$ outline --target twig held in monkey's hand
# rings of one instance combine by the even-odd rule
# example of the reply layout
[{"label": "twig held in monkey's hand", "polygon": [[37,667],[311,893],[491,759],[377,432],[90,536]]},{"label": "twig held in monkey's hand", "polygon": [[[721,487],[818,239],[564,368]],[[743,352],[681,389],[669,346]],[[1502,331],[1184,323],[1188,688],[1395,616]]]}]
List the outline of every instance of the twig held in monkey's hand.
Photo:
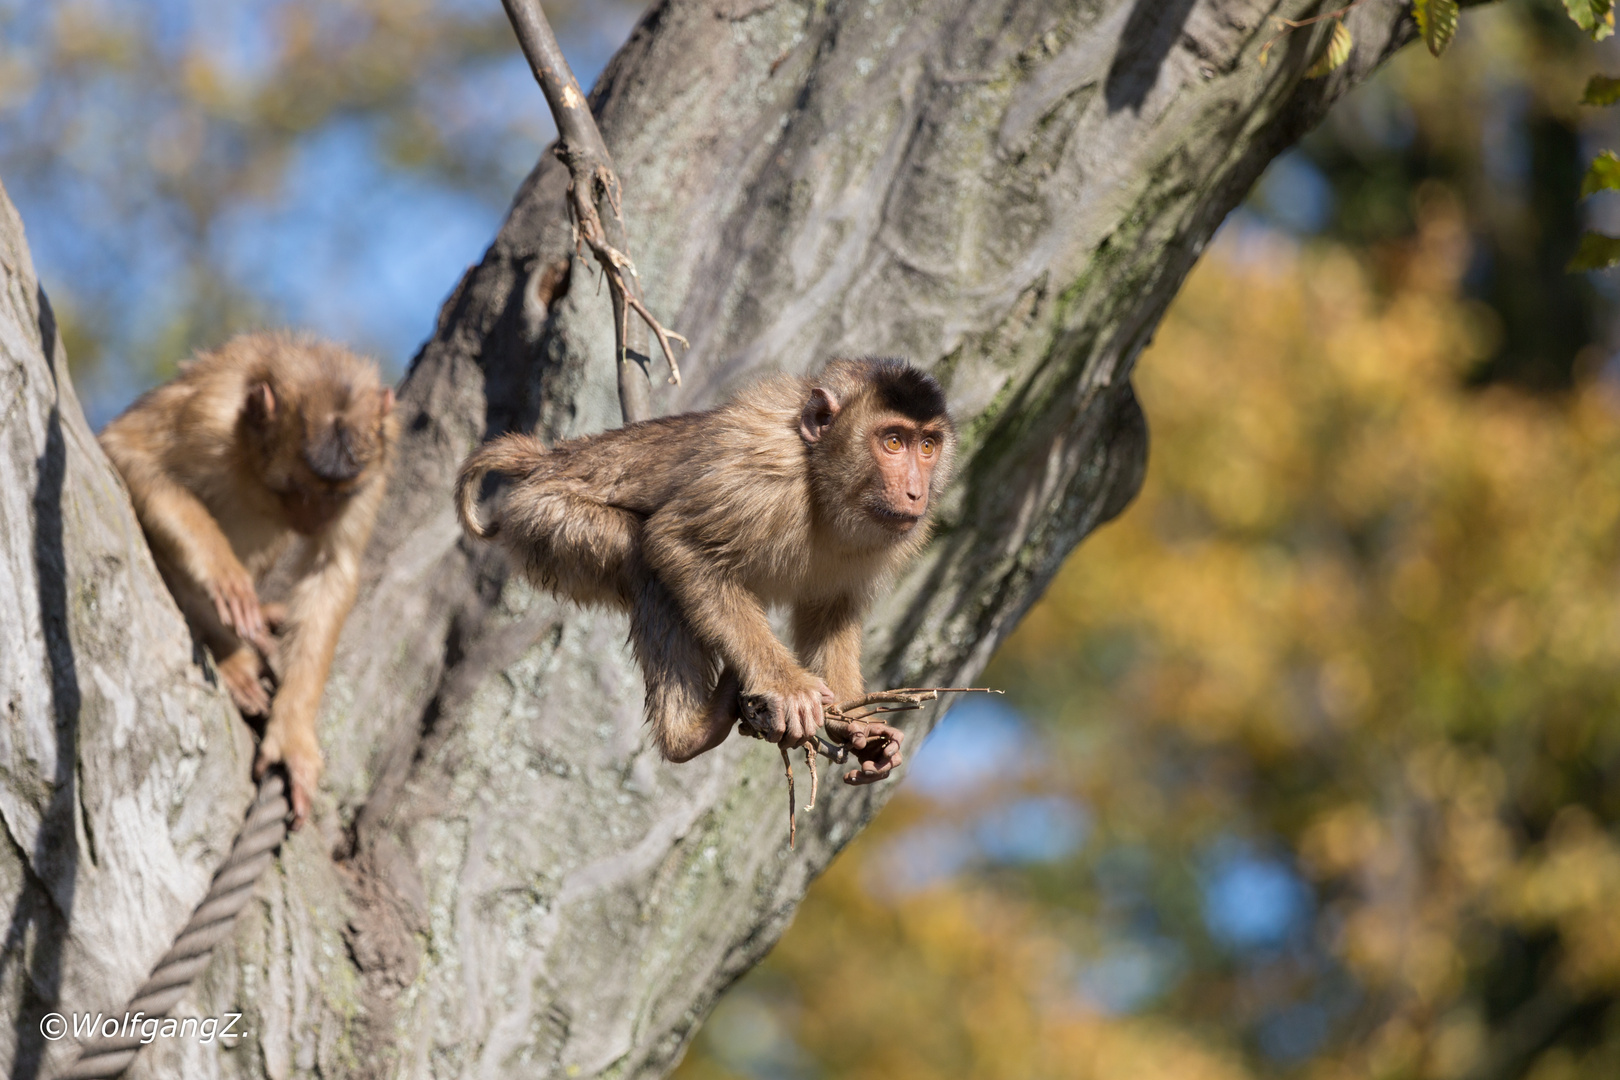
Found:
[{"label": "twig held in monkey's hand", "polygon": [[794,849],[796,845],[796,800],[794,779],[791,760],[788,748],[779,744],[779,749],[784,766],[788,792],[788,802],[790,829],[790,849]]},{"label": "twig held in monkey's hand", "polygon": [[808,744],[804,747],[806,764],[810,773],[811,783],[810,802],[803,808],[806,813],[814,810],[818,794],[819,787],[818,774],[815,759],[815,748]]},{"label": "twig held in monkey's hand", "polygon": [[[994,688],[935,687],[931,688],[902,688],[871,693],[858,699],[824,707],[823,734],[812,735],[804,747],[811,778],[811,800],[803,809],[808,812],[814,808],[818,791],[818,775],[814,758],[818,752],[836,764],[847,763],[852,749],[884,750],[892,737],[897,742],[902,733],[870,719],[877,715],[918,710],[944,693],[1004,693]],[[788,785],[790,848],[796,847],[796,818],[797,808],[792,767],[788,749],[778,743]],[[765,735],[757,725],[757,704],[744,697],[741,720],[745,732],[761,739]],[[861,770],[854,770],[844,776],[846,784],[856,785],[864,783]],[[861,747],[852,747],[859,734]],[[883,727],[886,731],[872,731],[873,726]]]},{"label": "twig held in monkey's hand", "polygon": [[503,0],[503,4],[529,65],[546,98],[560,135],[555,153],[569,169],[568,201],[577,243],[588,246],[608,283],[613,307],[621,407],[626,424],[652,417],[646,365],[648,361],[647,329],[653,331],[670,369],[670,381],[678,385],[682,379],[671,341],[690,347],[685,337],[662,326],[644,303],[639,276],[629,255],[621,201],[621,189],[610,156],[577,81],[537,0]]}]

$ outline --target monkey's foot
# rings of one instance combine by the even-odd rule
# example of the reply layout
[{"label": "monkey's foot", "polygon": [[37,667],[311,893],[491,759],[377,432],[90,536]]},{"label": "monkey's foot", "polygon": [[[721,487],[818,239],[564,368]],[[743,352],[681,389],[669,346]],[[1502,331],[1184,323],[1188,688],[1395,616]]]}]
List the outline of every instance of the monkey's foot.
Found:
[{"label": "monkey's foot", "polygon": [[253,649],[245,646],[239,648],[228,656],[216,662],[216,667],[236,706],[245,715],[260,716],[267,715],[270,710],[270,694],[261,680],[261,664],[259,656]]},{"label": "monkey's foot", "polygon": [[318,748],[284,747],[273,723],[268,726],[254,765],[253,773],[255,780],[261,779],[265,772],[279,764],[287,773],[291,810],[291,831],[300,828],[309,815],[313,793],[316,788],[324,764]]}]

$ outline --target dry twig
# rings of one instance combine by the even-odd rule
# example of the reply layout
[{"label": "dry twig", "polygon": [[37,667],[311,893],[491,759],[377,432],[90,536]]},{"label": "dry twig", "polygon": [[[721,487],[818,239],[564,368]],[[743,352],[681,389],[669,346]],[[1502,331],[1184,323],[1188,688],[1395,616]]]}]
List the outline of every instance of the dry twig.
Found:
[{"label": "dry twig", "polygon": [[618,382],[622,413],[625,423],[651,418],[647,330],[653,333],[670,368],[670,382],[678,384],[681,377],[672,342],[690,346],[685,337],[664,327],[645,305],[638,274],[629,255],[618,180],[610,156],[577,81],[537,0],[502,0],[528,63],[543,91],[558,128],[557,156],[567,165],[570,175],[568,198],[577,241],[590,249],[609,287],[614,312]]},{"label": "dry twig", "polygon": [[779,744],[779,749],[784,766],[788,793],[788,804],[790,827],[790,849],[794,849],[796,845],[796,801],[794,780],[791,759],[789,755],[789,749],[784,745]]},{"label": "dry twig", "polygon": [[815,760],[815,748],[810,745],[804,746],[806,765],[810,773],[811,783],[810,802],[803,807],[804,812],[813,812],[817,799],[819,786],[818,773]]},{"label": "dry twig", "polygon": [[1258,62],[1264,67],[1271,51],[1277,42],[1292,31],[1329,20],[1340,19],[1366,0],[1353,0],[1339,9],[1301,20],[1291,20],[1276,16],[1271,17],[1277,31],[1275,35],[1263,44],[1258,56]]},{"label": "dry twig", "polygon": [[[807,765],[811,775],[811,797],[804,811],[812,810],[816,802],[819,781],[814,758],[817,752],[837,764],[848,764],[852,750],[860,750],[867,759],[886,752],[891,741],[898,742],[900,732],[872,718],[885,714],[918,710],[944,693],[1003,693],[991,688],[936,687],[932,688],[903,688],[874,692],[857,699],[823,708],[825,720],[821,731],[804,744]],[[764,701],[746,696],[742,700],[741,731],[758,739],[766,736],[758,722],[764,710]],[[789,790],[790,848],[795,845],[797,812],[792,767],[787,748],[779,744]],[[861,769],[844,774],[845,784],[857,785],[872,782]]]}]

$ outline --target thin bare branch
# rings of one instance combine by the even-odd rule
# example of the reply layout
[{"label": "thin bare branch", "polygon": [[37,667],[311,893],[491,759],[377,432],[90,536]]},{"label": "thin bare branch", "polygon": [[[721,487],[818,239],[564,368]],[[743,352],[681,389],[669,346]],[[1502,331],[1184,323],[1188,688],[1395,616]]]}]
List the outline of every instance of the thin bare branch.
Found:
[{"label": "thin bare branch", "polygon": [[621,188],[608,151],[585,99],[537,0],[502,0],[529,65],[546,98],[560,135],[555,151],[570,171],[568,198],[577,241],[590,249],[609,287],[613,307],[621,410],[626,423],[651,418],[648,331],[653,333],[670,368],[670,382],[678,384],[681,378],[671,340],[689,345],[686,338],[662,326],[645,305],[639,277],[631,260],[622,212]]},{"label": "thin bare branch", "polygon": [[1264,43],[1258,55],[1258,62],[1264,66],[1272,49],[1278,41],[1294,30],[1304,28],[1321,22],[1342,18],[1366,0],[1352,0],[1349,3],[1338,9],[1300,20],[1291,20],[1277,16],[1272,16],[1272,22],[1278,31]]},{"label": "thin bare branch", "polygon": [[792,764],[788,748],[784,745],[778,745],[785,770],[788,793],[788,813],[790,825],[790,849],[794,849],[796,845],[796,798]]}]

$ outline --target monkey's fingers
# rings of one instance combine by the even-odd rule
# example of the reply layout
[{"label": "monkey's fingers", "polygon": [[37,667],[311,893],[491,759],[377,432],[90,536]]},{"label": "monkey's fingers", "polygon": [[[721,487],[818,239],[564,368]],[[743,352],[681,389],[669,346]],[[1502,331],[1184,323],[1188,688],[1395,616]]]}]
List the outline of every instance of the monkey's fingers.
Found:
[{"label": "monkey's fingers", "polygon": [[273,648],[252,581],[244,574],[223,580],[210,590],[222,622],[244,640],[249,642],[263,654]]},{"label": "monkey's fingers", "polygon": [[852,786],[864,786],[887,778],[902,762],[897,753],[892,760],[885,760],[881,763],[870,760],[862,760],[859,769],[846,773],[843,778],[845,783]]},{"label": "monkey's fingers", "polygon": [[257,781],[272,767],[281,766],[287,774],[291,811],[289,828],[294,831],[303,824],[310,812],[312,794],[318,781],[322,766],[318,750],[313,754],[283,747],[275,731],[273,722],[267,729],[255,761],[253,775]]},{"label": "monkey's fingers", "polygon": [[863,751],[871,744],[882,744],[892,747],[892,754],[898,757],[900,745],[904,738],[904,732],[897,728],[880,722],[867,720],[849,722],[849,745],[856,751]]},{"label": "monkey's fingers", "polygon": [[292,818],[289,827],[289,831],[297,831],[308,818],[311,807],[311,797],[308,787],[296,781],[291,786],[291,798]]},{"label": "monkey's fingers", "polygon": [[231,595],[225,590],[218,588],[212,588],[209,595],[215,606],[217,617],[222,625],[236,631],[239,621],[239,615],[237,607],[233,603]]},{"label": "monkey's fingers", "polygon": [[855,721],[848,725],[849,746],[860,763],[859,768],[844,775],[844,782],[856,786],[873,783],[888,777],[903,761],[901,745],[904,735],[901,731],[888,725],[872,721]]},{"label": "monkey's fingers", "polygon": [[807,745],[822,725],[825,719],[823,694],[831,696],[823,685],[808,695],[796,695],[788,700],[787,730],[781,744],[792,748]]},{"label": "monkey's fingers", "polygon": [[260,608],[255,597],[245,595],[237,602],[237,633],[263,654],[269,652],[274,646]]}]

